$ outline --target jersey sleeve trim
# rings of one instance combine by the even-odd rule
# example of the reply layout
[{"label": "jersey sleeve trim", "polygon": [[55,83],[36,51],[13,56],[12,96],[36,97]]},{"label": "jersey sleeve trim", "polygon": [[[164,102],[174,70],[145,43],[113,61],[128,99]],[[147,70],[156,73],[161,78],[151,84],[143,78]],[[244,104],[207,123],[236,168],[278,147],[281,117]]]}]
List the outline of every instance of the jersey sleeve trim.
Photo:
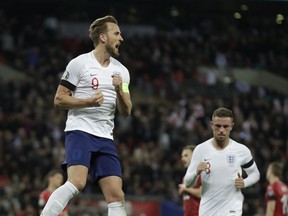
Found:
[{"label": "jersey sleeve trim", "polygon": [[252,158],[249,162],[241,166],[243,169],[246,169],[252,166],[254,162]]},{"label": "jersey sleeve trim", "polygon": [[61,79],[63,80],[60,81],[60,85],[61,85],[67,88],[72,91],[74,91],[76,87],[76,86],[72,84],[66,80]]}]

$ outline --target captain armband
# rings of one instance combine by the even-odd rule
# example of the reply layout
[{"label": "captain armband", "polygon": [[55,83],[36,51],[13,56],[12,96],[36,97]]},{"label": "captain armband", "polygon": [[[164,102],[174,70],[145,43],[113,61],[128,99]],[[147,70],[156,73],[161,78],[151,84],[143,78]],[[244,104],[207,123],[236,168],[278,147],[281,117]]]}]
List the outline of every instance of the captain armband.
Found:
[{"label": "captain armband", "polygon": [[125,93],[129,93],[129,84],[127,83],[122,83],[122,91]]}]

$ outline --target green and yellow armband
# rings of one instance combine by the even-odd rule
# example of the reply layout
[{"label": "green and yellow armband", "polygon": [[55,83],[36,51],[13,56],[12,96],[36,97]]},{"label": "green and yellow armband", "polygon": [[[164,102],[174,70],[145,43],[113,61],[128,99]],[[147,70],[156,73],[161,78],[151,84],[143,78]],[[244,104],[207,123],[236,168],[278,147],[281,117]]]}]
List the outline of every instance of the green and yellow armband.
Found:
[{"label": "green and yellow armband", "polygon": [[129,84],[127,83],[122,83],[122,91],[125,93],[129,93]]}]

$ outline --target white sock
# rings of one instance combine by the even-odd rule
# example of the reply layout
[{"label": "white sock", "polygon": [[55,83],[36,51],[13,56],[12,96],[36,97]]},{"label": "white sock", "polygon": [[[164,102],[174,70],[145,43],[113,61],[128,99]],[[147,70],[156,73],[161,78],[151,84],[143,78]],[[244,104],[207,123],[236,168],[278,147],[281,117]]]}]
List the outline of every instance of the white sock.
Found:
[{"label": "white sock", "polygon": [[66,183],[61,186],[54,191],[49,198],[41,214],[41,216],[58,216],[63,210],[71,198],[72,198],[79,193],[78,189],[70,182],[66,181]]},{"label": "white sock", "polygon": [[126,216],[125,208],[124,203],[125,202],[118,201],[120,202],[116,202],[110,203],[108,205],[108,216]]}]

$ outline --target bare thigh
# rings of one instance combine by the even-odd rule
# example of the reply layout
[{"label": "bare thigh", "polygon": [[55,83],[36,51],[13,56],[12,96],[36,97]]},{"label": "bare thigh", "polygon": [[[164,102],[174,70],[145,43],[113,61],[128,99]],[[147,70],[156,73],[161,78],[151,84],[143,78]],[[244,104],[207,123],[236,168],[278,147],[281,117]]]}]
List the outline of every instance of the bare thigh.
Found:
[{"label": "bare thigh", "polygon": [[118,201],[124,201],[124,193],[122,189],[122,180],[120,177],[116,176],[107,176],[109,177],[105,177],[99,180],[99,185],[108,204],[109,203],[110,203]]},{"label": "bare thigh", "polygon": [[68,180],[70,182],[80,191],[81,190],[85,187],[87,180],[88,172],[88,168],[82,165],[72,165],[67,168]]}]

